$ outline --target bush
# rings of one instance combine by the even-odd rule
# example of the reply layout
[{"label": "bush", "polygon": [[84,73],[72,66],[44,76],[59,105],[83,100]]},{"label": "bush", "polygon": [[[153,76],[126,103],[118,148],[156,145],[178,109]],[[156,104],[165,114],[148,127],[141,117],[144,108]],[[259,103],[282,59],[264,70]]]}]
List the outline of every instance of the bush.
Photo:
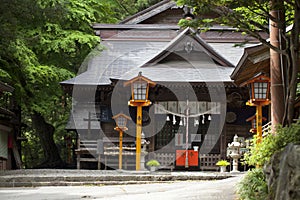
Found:
[{"label": "bush", "polygon": [[289,127],[277,127],[276,130],[276,134],[269,133],[266,137],[264,137],[261,143],[257,144],[256,143],[256,136],[252,141],[252,145],[251,145],[249,153],[246,153],[244,157],[245,162],[249,165],[257,166],[262,166],[268,162],[273,154],[276,152],[282,151],[288,143],[299,143],[300,141],[300,123],[296,123],[294,124],[293,124]]},{"label": "bush", "polygon": [[156,167],[160,166],[160,163],[156,160],[149,160],[146,164],[147,166],[152,167]]},{"label": "bush", "polygon": [[[250,147],[250,151],[244,155],[244,159],[247,164],[255,166],[262,166],[268,163],[274,153],[282,151],[289,143],[300,143],[300,122],[293,124],[289,127],[276,127],[276,134],[269,133],[266,137],[264,137],[261,143],[256,144],[256,137],[252,140],[252,144]],[[248,172],[244,178],[238,185],[238,191],[241,200],[263,200],[268,199],[268,189],[264,174],[262,168],[257,168]]]},{"label": "bush", "polygon": [[218,166],[227,166],[231,164],[226,160],[220,160],[215,164]]},{"label": "bush", "polygon": [[257,168],[250,171],[248,171],[244,178],[238,184],[238,188],[237,192],[240,196],[240,200],[266,200],[268,196],[268,189],[267,185],[263,171],[263,169],[259,168]]}]

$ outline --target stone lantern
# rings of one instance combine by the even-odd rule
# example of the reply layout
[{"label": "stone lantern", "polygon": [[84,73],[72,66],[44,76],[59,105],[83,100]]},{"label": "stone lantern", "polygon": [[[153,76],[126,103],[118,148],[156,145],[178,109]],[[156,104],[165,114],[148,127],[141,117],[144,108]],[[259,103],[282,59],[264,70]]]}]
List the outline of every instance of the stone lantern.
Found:
[{"label": "stone lantern", "polygon": [[238,140],[238,136],[236,134],[233,139],[233,142],[229,144],[228,145],[229,156],[233,159],[233,167],[231,172],[239,172],[238,169],[238,160],[241,156],[240,150],[241,144]]}]

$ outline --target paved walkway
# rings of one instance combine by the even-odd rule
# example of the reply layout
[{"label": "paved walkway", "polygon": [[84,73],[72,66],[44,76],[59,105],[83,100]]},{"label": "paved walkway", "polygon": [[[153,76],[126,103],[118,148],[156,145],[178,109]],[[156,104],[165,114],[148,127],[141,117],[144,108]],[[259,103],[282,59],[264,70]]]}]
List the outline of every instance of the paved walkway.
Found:
[{"label": "paved walkway", "polygon": [[128,199],[132,200],[157,199],[171,200],[175,199],[186,200],[236,200],[235,187],[238,181],[243,177],[243,173],[237,174],[213,172],[169,172],[161,171],[153,173],[146,172],[124,171],[113,170],[109,171],[91,170],[65,170],[44,169],[40,170],[22,170],[0,171],[0,198],[8,200],[23,199],[21,200],[56,199],[100,199],[111,200]]}]

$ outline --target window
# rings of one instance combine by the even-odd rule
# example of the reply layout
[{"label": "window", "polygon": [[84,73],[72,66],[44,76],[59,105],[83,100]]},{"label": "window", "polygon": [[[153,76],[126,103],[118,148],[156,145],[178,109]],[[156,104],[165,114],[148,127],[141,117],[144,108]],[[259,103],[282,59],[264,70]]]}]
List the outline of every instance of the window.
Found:
[{"label": "window", "polygon": [[147,84],[148,83],[144,82],[138,81],[140,82],[135,82],[134,85],[134,99],[137,100],[146,100]]},{"label": "window", "polygon": [[268,83],[266,82],[255,82],[254,85],[254,89],[255,99],[265,99],[266,97],[268,87]]}]

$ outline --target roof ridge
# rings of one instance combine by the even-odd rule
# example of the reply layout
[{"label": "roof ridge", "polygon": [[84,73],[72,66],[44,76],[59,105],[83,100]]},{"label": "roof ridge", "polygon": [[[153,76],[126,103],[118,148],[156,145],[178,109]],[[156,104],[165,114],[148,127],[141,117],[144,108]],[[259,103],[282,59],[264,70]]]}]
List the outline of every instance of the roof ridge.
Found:
[{"label": "roof ridge", "polygon": [[[125,24],[129,22],[135,18],[136,18],[147,13],[148,12],[156,8],[163,6],[164,4],[171,3],[175,5],[177,5],[175,4],[177,3],[172,0],[164,0],[160,2],[158,2],[158,3],[151,6],[133,15],[126,18],[119,23],[120,24]],[[165,10],[169,8],[169,7],[165,9]],[[150,17],[152,17],[151,15]],[[170,6],[171,8],[171,5]]]}]

